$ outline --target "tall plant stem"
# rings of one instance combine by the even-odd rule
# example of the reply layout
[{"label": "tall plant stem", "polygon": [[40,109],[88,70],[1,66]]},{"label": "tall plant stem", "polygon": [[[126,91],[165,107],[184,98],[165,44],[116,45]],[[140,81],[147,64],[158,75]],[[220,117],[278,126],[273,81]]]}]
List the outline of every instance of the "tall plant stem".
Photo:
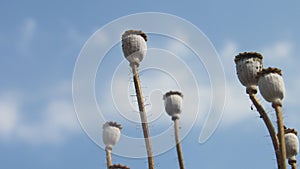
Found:
[{"label": "tall plant stem", "polygon": [[266,126],[271,137],[272,143],[273,143],[273,147],[275,152],[278,169],[282,169],[280,163],[280,155],[279,144],[277,136],[273,125],[271,121],[266,112],[258,100],[255,94],[257,92],[255,91],[248,91],[247,89],[247,93],[248,93],[250,98],[252,102],[255,106],[260,115],[260,116],[263,120]]},{"label": "tall plant stem", "polygon": [[280,153],[281,153],[280,157],[280,161],[282,165],[282,169],[286,169],[286,151],[285,142],[284,131],[284,127],[282,113],[281,105],[279,104],[274,104],[272,105],[276,112],[277,119],[278,135],[279,141]]},{"label": "tall plant stem", "polygon": [[297,162],[296,159],[289,159],[288,162],[291,167],[291,169],[296,169],[297,168],[296,165]]},{"label": "tall plant stem", "polygon": [[109,168],[112,164],[111,150],[111,148],[110,147],[106,147],[105,149],[106,153],[107,167],[107,169],[109,169]]},{"label": "tall plant stem", "polygon": [[142,125],[143,131],[146,147],[147,152],[149,169],[154,169],[154,160],[152,151],[152,147],[150,137],[147,120],[144,104],[144,102],[141,88],[140,81],[138,73],[138,69],[136,64],[134,64],[133,66],[132,64],[132,69],[134,82],[138,103],[140,114],[141,121]]},{"label": "tall plant stem", "polygon": [[174,122],[175,137],[176,145],[178,160],[180,168],[180,169],[184,169],[184,165],[183,156],[181,148],[180,138],[179,127],[179,118],[177,117],[172,117],[172,119]]}]

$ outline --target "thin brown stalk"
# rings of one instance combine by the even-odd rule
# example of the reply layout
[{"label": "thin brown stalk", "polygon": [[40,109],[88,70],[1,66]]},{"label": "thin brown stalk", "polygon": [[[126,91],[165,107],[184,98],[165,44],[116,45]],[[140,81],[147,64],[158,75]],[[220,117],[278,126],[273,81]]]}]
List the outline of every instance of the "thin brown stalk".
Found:
[{"label": "thin brown stalk", "polygon": [[286,151],[285,142],[284,131],[284,127],[282,113],[281,105],[279,104],[273,104],[273,108],[275,109],[277,118],[278,135],[279,141],[280,152],[281,152],[280,158],[280,162],[282,165],[282,169],[286,169]]},{"label": "thin brown stalk", "polygon": [[180,168],[180,169],[184,169],[184,165],[183,156],[181,148],[180,140],[179,125],[179,119],[178,117],[176,118],[172,118],[172,119],[174,122],[175,138],[176,143],[176,147],[178,159],[179,164]]},{"label": "thin brown stalk", "polygon": [[107,169],[109,169],[109,168],[112,164],[111,150],[111,148],[107,147],[105,149],[106,153],[107,167]]},{"label": "thin brown stalk", "polygon": [[139,78],[137,65],[132,65],[132,69],[136,94],[137,97],[141,120],[143,131],[146,147],[148,159],[148,163],[149,169],[154,169],[154,160],[152,151],[152,147],[150,137],[147,120],[144,104],[144,102]]},{"label": "thin brown stalk", "polygon": [[271,121],[266,112],[258,100],[255,94],[257,92],[253,91],[247,91],[252,102],[255,106],[260,115],[260,116],[263,120],[266,126],[271,137],[272,143],[273,143],[273,147],[275,152],[278,169],[281,169],[280,160],[280,155],[279,144],[277,136],[273,125]]}]

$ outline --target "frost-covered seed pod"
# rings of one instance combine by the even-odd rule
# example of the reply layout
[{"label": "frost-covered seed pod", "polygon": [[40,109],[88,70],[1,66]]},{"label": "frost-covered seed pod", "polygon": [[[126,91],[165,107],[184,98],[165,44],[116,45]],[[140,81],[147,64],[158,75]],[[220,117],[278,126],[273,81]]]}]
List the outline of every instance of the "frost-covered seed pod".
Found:
[{"label": "frost-covered seed pod", "polygon": [[106,146],[106,147],[111,148],[119,141],[122,128],[120,124],[118,124],[115,122],[106,122],[103,126],[103,141]]},{"label": "frost-covered seed pod", "polygon": [[263,96],[266,101],[273,103],[273,105],[281,105],[281,101],[284,97],[285,91],[285,87],[284,82],[282,76],[281,70],[277,68],[272,68],[268,67],[270,68],[264,69],[258,74],[259,78],[258,84],[261,95]]},{"label": "frost-covered seed pod", "polygon": [[168,114],[173,118],[178,118],[180,113],[182,112],[182,100],[183,96],[182,93],[181,93],[177,91],[168,91],[163,97],[163,98],[165,105],[165,109]]},{"label": "frost-covered seed pod", "polygon": [[261,54],[254,52],[243,52],[245,53],[241,53],[235,57],[236,69],[238,78],[241,83],[249,90],[257,91],[257,85],[258,81],[257,77],[257,73],[261,71],[263,67],[262,61],[263,57]]},{"label": "frost-covered seed pod", "polygon": [[122,47],[125,58],[129,61],[131,66],[133,65],[137,65],[138,66],[145,56],[147,51],[147,47],[146,40],[147,42],[147,37],[145,33],[139,30],[127,30],[122,36]]},{"label": "frost-covered seed pod", "polygon": [[298,154],[299,150],[299,145],[298,136],[297,138],[296,134],[292,133],[288,133],[286,134],[285,135],[286,152],[286,155],[287,159],[293,158]]}]

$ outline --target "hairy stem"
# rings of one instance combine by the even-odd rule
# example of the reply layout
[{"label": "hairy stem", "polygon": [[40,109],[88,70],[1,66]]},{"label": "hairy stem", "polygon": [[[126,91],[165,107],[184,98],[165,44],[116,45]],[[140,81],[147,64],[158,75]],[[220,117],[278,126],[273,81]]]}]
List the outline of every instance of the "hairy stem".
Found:
[{"label": "hairy stem", "polygon": [[146,147],[148,159],[148,163],[149,169],[154,169],[154,160],[152,151],[152,147],[150,137],[148,126],[148,124],[145,110],[144,106],[144,102],[143,98],[142,93],[139,76],[138,75],[138,70],[137,65],[132,65],[132,69],[136,94],[137,97],[141,120],[143,131]]},{"label": "hairy stem", "polygon": [[272,142],[276,157],[278,169],[281,169],[280,160],[280,155],[279,144],[277,136],[273,125],[271,121],[266,112],[258,100],[255,94],[255,92],[247,91],[252,102],[255,106],[260,115],[260,116],[263,120],[266,126],[271,137]]},{"label": "hairy stem", "polygon": [[284,127],[282,113],[281,105],[275,104],[277,105],[273,105],[274,108],[276,112],[277,119],[278,135],[279,141],[280,153],[281,153],[280,157],[280,161],[282,168],[282,169],[286,169],[286,151],[285,142],[284,131]]},{"label": "hairy stem", "polygon": [[175,138],[176,143],[176,147],[178,159],[179,164],[180,168],[180,169],[184,169],[184,165],[183,156],[181,148],[180,140],[179,125],[179,119],[178,117],[176,118],[172,118],[172,119],[174,122]]}]

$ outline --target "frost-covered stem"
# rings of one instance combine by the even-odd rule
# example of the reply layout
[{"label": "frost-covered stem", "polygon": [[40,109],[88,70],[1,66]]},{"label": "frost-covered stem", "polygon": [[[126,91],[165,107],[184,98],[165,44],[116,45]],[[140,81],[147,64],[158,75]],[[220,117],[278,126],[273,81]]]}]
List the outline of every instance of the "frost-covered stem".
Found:
[{"label": "frost-covered stem", "polygon": [[184,169],[185,168],[184,165],[183,156],[181,148],[180,139],[179,124],[179,118],[177,117],[172,117],[172,119],[174,122],[175,137],[176,145],[178,160],[180,168],[180,169]]},{"label": "frost-covered stem", "polygon": [[272,142],[276,157],[278,169],[281,169],[280,164],[280,160],[279,160],[280,155],[279,144],[277,136],[273,125],[271,121],[266,112],[258,100],[255,94],[256,93],[255,91],[247,90],[247,94],[248,93],[250,98],[252,102],[255,106],[260,115],[264,122],[266,126],[271,137]]},{"label": "frost-covered stem", "polygon": [[113,150],[109,147],[106,147],[105,149],[106,153],[107,167],[107,169],[109,169],[109,168],[112,164],[111,150]]},{"label": "frost-covered stem", "polygon": [[288,162],[291,167],[291,169],[296,169],[297,168],[296,165],[297,162],[296,159],[289,159]]},{"label": "frost-covered stem", "polygon": [[131,64],[133,74],[134,82],[138,103],[140,114],[141,121],[142,125],[143,131],[146,147],[147,152],[149,169],[154,169],[154,160],[152,150],[151,142],[150,137],[147,120],[146,114],[144,106],[144,101],[143,99],[141,87],[138,73],[138,69],[136,64],[132,65]]},{"label": "frost-covered stem", "polygon": [[276,112],[277,119],[278,135],[279,140],[280,154],[280,162],[282,165],[281,169],[286,169],[286,147],[285,143],[284,128],[282,113],[281,105],[279,104],[272,104],[272,105]]}]

